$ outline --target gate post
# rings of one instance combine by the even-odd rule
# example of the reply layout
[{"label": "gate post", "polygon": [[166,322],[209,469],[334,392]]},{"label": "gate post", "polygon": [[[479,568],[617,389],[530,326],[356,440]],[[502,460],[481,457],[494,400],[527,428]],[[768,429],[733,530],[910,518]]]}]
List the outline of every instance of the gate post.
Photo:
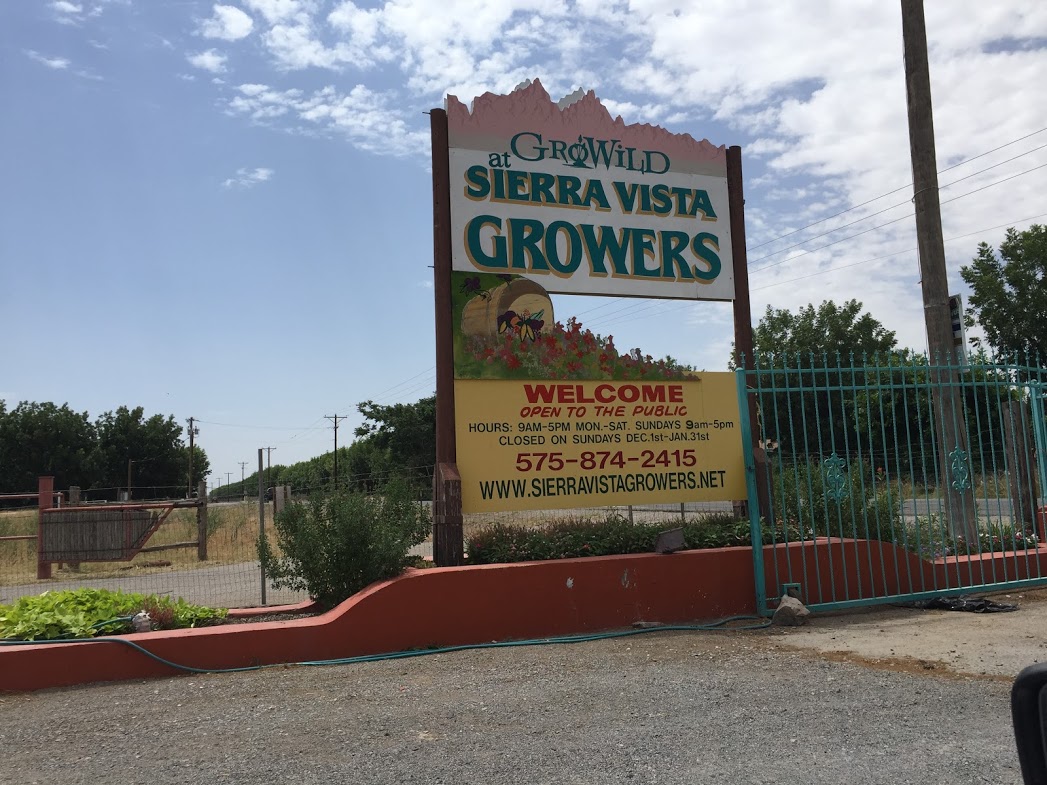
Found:
[{"label": "gate post", "polygon": [[753,446],[745,368],[737,368],[736,375],[745,470],[754,576],[754,589],[757,614],[766,615],[768,611],[767,605],[766,584],[761,522],[761,512],[759,508],[759,494],[756,455],[757,448]]},{"label": "gate post", "polygon": [[50,476],[40,476],[38,480],[38,523],[37,546],[37,559],[38,563],[37,574],[37,579],[48,579],[52,577],[52,569],[50,561],[44,561],[43,511],[54,507],[54,478]]},{"label": "gate post", "polygon": [[208,545],[207,541],[208,533],[208,517],[207,500],[206,481],[202,481],[198,484],[197,495],[198,504],[197,511],[198,549],[198,561],[206,561],[208,558]]},{"label": "gate post", "polygon": [[1016,523],[1020,521],[1024,528],[1033,528],[1036,524],[1036,488],[1031,470],[1032,458],[1032,440],[1029,436],[1029,408],[1027,402],[1011,400],[1007,405],[1004,434],[1007,466],[1009,470],[1008,475],[1008,493],[1012,506],[1012,520]]}]

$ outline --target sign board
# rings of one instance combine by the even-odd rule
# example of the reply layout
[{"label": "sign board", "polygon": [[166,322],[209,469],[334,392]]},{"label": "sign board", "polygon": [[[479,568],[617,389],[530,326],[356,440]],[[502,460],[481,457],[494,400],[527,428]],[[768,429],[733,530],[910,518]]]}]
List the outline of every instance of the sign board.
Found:
[{"label": "sign board", "polygon": [[[538,82],[528,82],[509,95],[484,94],[467,107],[451,95],[447,101],[447,180],[449,184],[450,302],[438,299],[438,365],[453,364],[453,379],[441,388],[438,368],[438,462],[441,448],[440,396],[454,391],[454,450],[464,513],[741,499],[747,497],[736,381],[731,373],[693,373],[671,361],[616,349],[611,338],[588,332],[574,319],[556,320],[552,294],[583,294],[728,301],[735,299],[726,149],[646,124],[628,125],[608,112],[592,92],[576,92],[556,104]],[[451,352],[439,348],[450,332]],[[437,497],[436,519],[445,514]]]},{"label": "sign board", "polygon": [[614,120],[592,92],[576,93],[555,104],[537,81],[504,96],[485,95],[475,99],[472,111],[451,95],[447,102],[451,204],[452,270],[468,272],[515,274],[538,281],[547,292],[733,301],[734,289],[725,148],[645,124],[626,125],[620,117]]},{"label": "sign board", "polygon": [[953,334],[954,360],[961,364],[967,364],[967,350],[962,295],[956,294],[949,297],[950,316]]},{"label": "sign board", "polygon": [[733,373],[705,373],[684,381],[646,382],[613,381],[555,382],[460,380],[455,383],[456,407],[465,414],[456,419],[458,465],[462,478],[463,511],[477,512],[696,501],[726,501],[746,497],[736,384]]}]

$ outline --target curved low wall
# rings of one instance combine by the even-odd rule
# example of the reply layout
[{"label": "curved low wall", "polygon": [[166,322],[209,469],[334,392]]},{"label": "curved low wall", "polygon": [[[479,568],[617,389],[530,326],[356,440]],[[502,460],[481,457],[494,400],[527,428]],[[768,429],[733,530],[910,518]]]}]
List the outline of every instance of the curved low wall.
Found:
[{"label": "curved low wall", "polygon": [[[739,547],[680,552],[669,555],[647,554],[409,571],[401,577],[371,586],[325,614],[286,622],[252,622],[191,630],[163,631],[121,636],[172,662],[202,668],[226,668],[332,659],[421,648],[551,636],[625,628],[636,622],[683,623],[756,613],[752,549]],[[858,540],[825,540],[765,549],[767,595],[774,598],[781,582],[802,582],[807,602],[884,597],[932,586],[946,589],[959,561],[923,562],[894,545]],[[0,646],[0,691],[23,691],[93,682],[183,674],[124,645],[98,642]],[[1011,580],[1047,575],[1047,551],[1017,560],[1013,553],[976,558],[978,573],[993,570]],[[269,608],[231,613],[242,616],[275,611]],[[973,569],[972,560],[963,560],[964,570]],[[906,572],[920,583],[911,588]]]},{"label": "curved low wall", "polygon": [[[337,658],[418,648],[558,635],[627,627],[637,621],[677,623],[755,612],[751,552],[747,547],[665,554],[644,554],[499,565],[413,570],[391,581],[375,584],[321,616],[284,622],[259,622],[195,629],[132,634],[124,637],[173,662],[204,668],[225,668]],[[90,682],[172,675],[182,672],[155,661],[129,647],[111,643],[81,642],[0,647],[0,691],[22,691]]]}]

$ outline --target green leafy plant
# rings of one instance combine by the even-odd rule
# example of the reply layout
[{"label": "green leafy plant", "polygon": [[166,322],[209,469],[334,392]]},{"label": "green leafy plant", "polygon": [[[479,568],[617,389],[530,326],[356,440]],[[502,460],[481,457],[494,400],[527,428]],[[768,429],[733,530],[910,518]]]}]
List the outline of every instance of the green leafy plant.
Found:
[{"label": "green leafy plant", "polygon": [[906,523],[904,537],[900,535],[895,538],[895,543],[917,554],[925,559],[936,559],[945,557],[987,554],[1035,549],[1039,544],[1038,537],[1032,532],[1025,530],[1022,526],[994,521],[980,522],[978,536],[969,540],[962,535],[953,537],[942,515],[917,516],[911,523]]},{"label": "green leafy plant", "polygon": [[[890,483],[880,470],[875,470],[861,460],[842,465],[834,482],[829,462],[808,460],[772,466],[772,492],[776,502],[775,517],[778,530],[796,530],[797,537],[790,537],[790,541],[818,536],[864,539],[891,540],[901,531],[901,490],[897,483]],[[765,532],[764,543],[771,541]]]},{"label": "green leafy plant", "polygon": [[274,587],[307,592],[321,604],[330,607],[346,599],[371,583],[398,575],[411,563],[410,548],[423,542],[432,530],[429,510],[417,504],[407,484],[395,478],[374,495],[342,490],[330,495],[315,494],[308,501],[292,503],[275,519],[276,549],[265,539],[258,540],[259,557]]},{"label": "green leafy plant", "polygon": [[[469,562],[473,564],[505,563],[652,552],[660,532],[681,526],[677,519],[653,522],[631,522],[622,515],[615,513],[603,518],[569,517],[557,520],[542,528],[495,524],[482,528],[468,538],[466,546]],[[749,521],[735,519],[729,512],[688,519],[683,525],[685,549],[701,549],[752,545]]]},{"label": "green leafy plant", "polygon": [[218,622],[226,617],[228,610],[192,605],[184,600],[103,589],[84,588],[76,590],[50,591],[39,595],[22,597],[10,605],[0,605],[0,638],[20,640],[45,640],[93,637],[100,634],[112,634],[132,632],[129,617],[143,610],[150,614],[153,629],[176,629],[204,626]]}]

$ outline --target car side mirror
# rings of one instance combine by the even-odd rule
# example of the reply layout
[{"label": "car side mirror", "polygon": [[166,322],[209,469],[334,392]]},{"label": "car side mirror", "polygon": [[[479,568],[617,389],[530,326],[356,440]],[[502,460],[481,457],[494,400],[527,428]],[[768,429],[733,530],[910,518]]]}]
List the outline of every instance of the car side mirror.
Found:
[{"label": "car side mirror", "polygon": [[1011,697],[1012,719],[1024,785],[1047,785],[1047,713],[1047,664],[1037,664],[1026,668],[1018,675],[1012,687]]}]

